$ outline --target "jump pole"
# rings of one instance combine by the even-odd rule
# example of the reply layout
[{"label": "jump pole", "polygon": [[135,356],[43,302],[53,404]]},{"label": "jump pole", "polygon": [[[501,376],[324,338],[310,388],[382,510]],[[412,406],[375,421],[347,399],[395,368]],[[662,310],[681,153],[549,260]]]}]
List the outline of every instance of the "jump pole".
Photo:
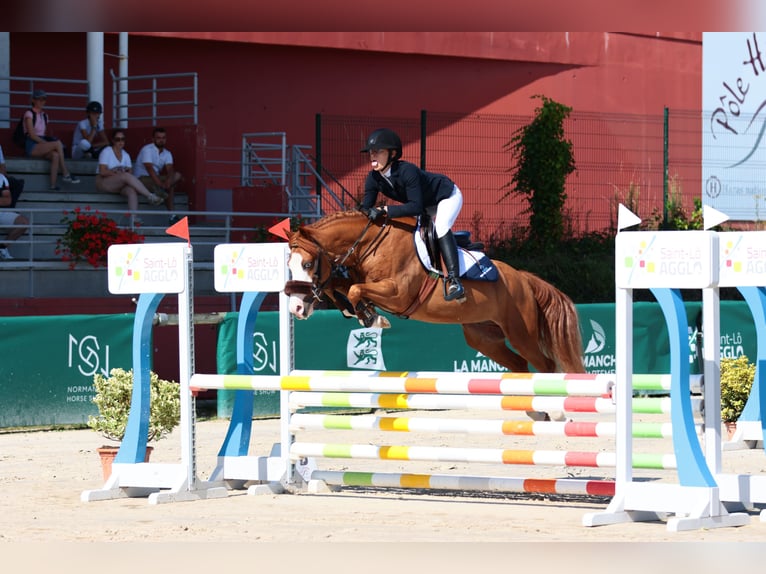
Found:
[{"label": "jump pole", "polygon": [[[564,400],[575,401],[581,398],[592,402],[598,398],[575,395],[610,394],[614,379],[613,375],[519,374],[475,374],[416,372],[402,373],[312,371],[294,371],[292,322],[285,299],[280,299],[280,376],[246,376],[238,364],[238,375],[193,375],[193,386],[201,388],[280,390],[282,418],[280,442],[269,457],[244,457],[241,449],[222,447],[217,468],[212,478],[264,481],[269,484],[251,487],[251,491],[265,487],[272,491],[278,491],[276,480],[280,472],[282,484],[296,483],[296,472],[309,483],[315,466],[308,456],[300,456],[298,465],[290,466],[289,456],[293,442],[290,403],[284,394],[290,392],[290,396],[314,395],[300,391],[343,391],[347,392],[378,391],[385,393],[409,393],[417,391],[468,393],[457,400],[508,399],[512,397],[490,397],[482,394],[492,392],[529,396],[529,401],[539,401],[554,397],[544,395],[571,394]],[[252,275],[245,271],[244,261],[286,263],[287,247],[270,244],[275,251],[270,257],[261,251],[266,245],[219,245],[216,249],[216,289],[222,292],[244,292],[242,310],[247,316],[240,315],[239,335],[243,330],[252,336],[252,306],[245,305],[245,298],[256,289],[261,291],[280,291],[285,279],[275,276],[275,284],[264,284],[258,280],[271,275],[258,268]],[[671,381],[667,375],[635,375],[636,387],[644,389],[670,389]],[[675,461],[672,456],[662,462],[650,461],[649,468],[675,468]],[[252,339],[238,337],[238,356],[252,347]],[[667,429],[637,430],[639,436],[667,435]],[[538,459],[549,459],[559,464],[562,454],[539,452]],[[588,486],[585,490],[598,490],[601,494],[611,493],[609,483],[605,486]],[[429,400],[456,399],[447,395],[428,395]],[[543,432],[566,432],[558,427],[537,425],[538,429],[557,429]],[[477,450],[472,457],[494,456]],[[662,411],[657,400],[657,405],[647,408],[652,412]],[[436,480],[440,485],[455,482],[445,478]],[[470,480],[473,485],[486,484],[481,480]],[[694,384],[699,387],[701,377],[696,377]],[[321,476],[331,476],[333,472],[327,471]],[[228,451],[232,456],[222,456]]]},{"label": "jump pole", "polygon": [[[616,325],[617,463],[615,496],[604,512],[586,514],[582,520],[586,527],[634,521],[653,521],[667,519],[667,530],[674,531],[746,525],[751,517],[745,513],[728,513],[721,500],[719,488],[708,465],[695,432],[690,399],[688,348],[685,339],[685,314],[679,288],[709,289],[718,283],[718,236],[711,231],[688,231],[628,232],[620,231],[616,237],[615,252],[616,296]],[[653,484],[634,482],[632,478],[632,400],[633,334],[632,292],[634,288],[651,289],[663,309],[670,337],[671,363],[671,415],[673,426],[673,441],[678,467],[679,484]],[[707,454],[714,459],[720,456],[720,416],[717,408],[715,367],[719,354],[719,311],[714,291],[709,293],[703,307],[704,312],[705,412],[704,416]],[[619,225],[620,229],[641,221],[621,205],[621,220],[625,212],[634,217],[629,225]]]},{"label": "jump pole", "polygon": [[[112,468],[112,474],[101,489],[85,491],[80,495],[83,502],[129,497],[148,497],[151,504],[222,497],[228,494],[223,484],[199,480],[196,473],[195,432],[195,405],[190,389],[191,375],[194,369],[192,281],[193,257],[191,244],[173,242],[158,244],[111,245],[108,250],[108,289],[113,294],[140,294],[134,325],[133,357],[134,383],[131,405],[126,433]],[[152,317],[165,293],[178,293],[179,350],[181,462],[177,464],[153,463],[143,462],[146,448],[150,406],[150,389],[149,385]]]}]

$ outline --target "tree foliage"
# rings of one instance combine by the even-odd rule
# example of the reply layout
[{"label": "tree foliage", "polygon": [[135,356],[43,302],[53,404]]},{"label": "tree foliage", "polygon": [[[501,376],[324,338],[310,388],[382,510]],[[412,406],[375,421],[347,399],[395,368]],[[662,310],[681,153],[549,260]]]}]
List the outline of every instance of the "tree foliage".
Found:
[{"label": "tree foliage", "polygon": [[565,184],[567,176],[575,170],[572,142],[565,137],[563,123],[573,109],[542,95],[534,95],[543,102],[536,110],[533,120],[515,132],[512,138],[504,147],[512,151],[517,166],[508,170],[513,173],[511,181],[503,187],[509,190],[501,197],[500,202],[511,195],[521,195],[528,203],[527,211],[530,215],[529,240],[548,251],[564,237],[565,226],[563,210],[566,199]]}]

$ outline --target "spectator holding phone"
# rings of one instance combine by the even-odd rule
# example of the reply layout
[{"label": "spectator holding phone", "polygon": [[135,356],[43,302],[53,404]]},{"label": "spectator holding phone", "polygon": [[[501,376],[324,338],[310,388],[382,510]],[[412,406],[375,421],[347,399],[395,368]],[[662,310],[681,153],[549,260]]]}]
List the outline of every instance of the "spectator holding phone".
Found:
[{"label": "spectator holding phone", "polygon": [[72,144],[72,159],[81,159],[87,156],[97,159],[100,153],[105,147],[109,145],[109,140],[105,133],[102,117],[103,109],[102,104],[97,101],[90,101],[85,108],[86,113],[86,117],[78,123],[74,130]]}]

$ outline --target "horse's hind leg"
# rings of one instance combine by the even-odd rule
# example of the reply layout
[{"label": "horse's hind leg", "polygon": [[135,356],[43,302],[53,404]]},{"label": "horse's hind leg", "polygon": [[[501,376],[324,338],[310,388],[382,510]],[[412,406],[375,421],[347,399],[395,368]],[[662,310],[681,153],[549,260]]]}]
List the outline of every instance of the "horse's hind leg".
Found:
[{"label": "horse's hind leg", "polygon": [[477,324],[466,324],[462,326],[465,339],[467,344],[499,364],[513,372],[529,372],[529,367],[527,361],[508,347],[506,343],[505,335],[500,327],[493,323],[479,323]]},{"label": "horse's hind leg", "polygon": [[[505,335],[500,327],[493,323],[483,323],[479,324],[463,324],[464,337],[468,345],[513,372],[529,372],[529,366],[526,360],[507,346]],[[548,413],[533,411],[526,411],[531,420],[539,421],[553,420],[562,421],[566,419],[565,414],[560,411]]]}]

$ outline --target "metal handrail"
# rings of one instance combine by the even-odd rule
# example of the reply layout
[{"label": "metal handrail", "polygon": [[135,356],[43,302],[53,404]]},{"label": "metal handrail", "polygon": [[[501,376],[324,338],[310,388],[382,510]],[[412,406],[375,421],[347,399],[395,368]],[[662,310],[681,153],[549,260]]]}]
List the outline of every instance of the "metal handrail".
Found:
[{"label": "metal handrail", "polygon": [[[45,257],[35,257],[35,248],[38,248],[38,253],[47,247],[55,246],[57,240],[67,228],[67,224],[64,220],[65,212],[60,208],[25,207],[18,205],[13,210],[27,217],[29,224],[25,226],[11,225],[2,227],[6,230],[19,227],[27,227],[27,233],[13,242],[5,242],[12,250],[16,247],[25,245],[29,247],[27,256],[23,258],[16,258],[17,263],[23,261],[32,265],[39,263],[49,264],[52,259]],[[204,229],[211,233],[220,232],[222,242],[230,242],[236,232],[249,232],[255,229],[252,225],[240,225],[235,222],[254,217],[270,219],[281,219],[290,216],[283,212],[248,212],[175,210],[174,213],[181,217],[188,216],[193,219],[204,220],[204,224],[191,224],[190,229],[194,245],[194,229]],[[156,237],[168,238],[164,235],[167,225],[147,225],[139,224],[134,220],[153,216],[157,216],[159,212],[155,210],[137,210],[128,214],[124,209],[106,209],[98,208],[97,211],[117,221],[120,228],[137,230],[141,233],[153,232]],[[62,218],[58,223],[38,221],[51,213]],[[212,243],[200,239],[198,244],[207,245]],[[221,242],[216,240],[215,244]]]},{"label": "metal handrail", "polygon": [[[340,188],[342,197],[339,197],[327,183],[314,166],[315,158],[304,153],[301,149],[308,146],[296,146],[294,148],[296,156],[308,167],[310,174],[314,176],[319,183],[320,187],[332,198],[337,208],[342,210],[349,209],[358,202],[356,200],[341,184],[341,183],[328,172],[327,173]],[[350,198],[347,205],[343,198]]]},{"label": "metal handrail", "polygon": [[[163,120],[180,119],[190,119],[195,126],[198,122],[198,76],[197,72],[125,76],[116,76],[113,70],[110,70],[113,86],[112,94],[113,116],[113,127],[126,127],[128,121],[150,120],[154,126]],[[165,100],[161,96],[178,92],[191,92],[191,99]],[[148,101],[129,102],[125,104],[120,103],[122,95],[140,97],[146,94],[150,96]],[[191,78],[191,85],[174,85],[161,87],[159,83],[174,80]],[[176,107],[186,108],[191,105],[191,110],[184,113],[161,113],[161,108]],[[140,82],[149,81],[149,88],[128,88],[130,82]],[[149,115],[130,115],[133,110],[147,108],[151,108]]]},{"label": "metal handrail", "polygon": [[[80,120],[88,98],[88,80],[41,77],[19,76],[0,76],[0,127],[15,127],[15,122],[30,105],[32,92],[38,88],[45,89],[49,96],[50,104],[46,105],[46,112],[51,115],[50,124],[69,124]],[[60,89],[50,89],[51,84],[64,87]]]}]

